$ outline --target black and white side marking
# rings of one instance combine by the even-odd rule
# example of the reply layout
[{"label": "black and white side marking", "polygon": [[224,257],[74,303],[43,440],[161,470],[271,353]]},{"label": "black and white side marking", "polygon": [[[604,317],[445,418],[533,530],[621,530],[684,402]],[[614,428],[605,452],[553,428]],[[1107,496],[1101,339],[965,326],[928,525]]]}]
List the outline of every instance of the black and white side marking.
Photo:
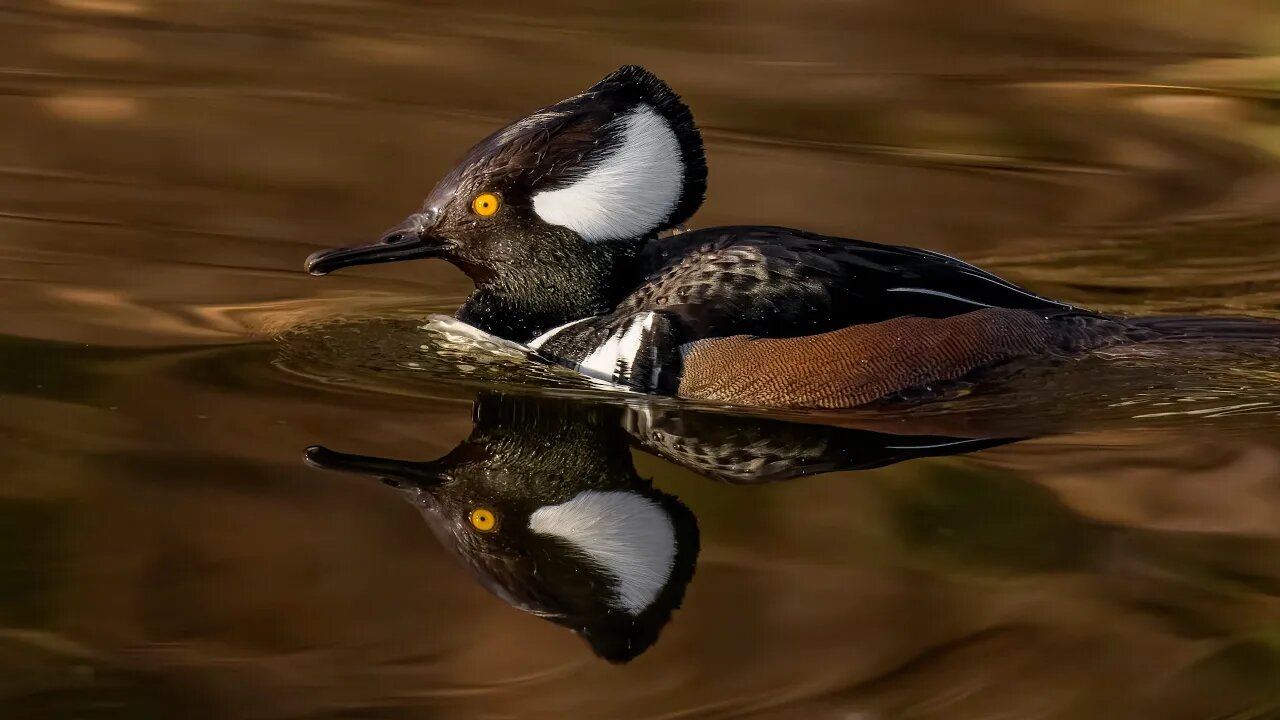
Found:
[{"label": "black and white side marking", "polygon": [[588,321],[600,321],[600,317],[583,318],[552,329],[530,342],[529,346],[591,378],[635,390],[648,391],[657,389],[663,368],[662,364],[667,358],[662,340],[667,329],[666,321],[658,312],[640,312],[624,318],[620,324],[603,328]]}]

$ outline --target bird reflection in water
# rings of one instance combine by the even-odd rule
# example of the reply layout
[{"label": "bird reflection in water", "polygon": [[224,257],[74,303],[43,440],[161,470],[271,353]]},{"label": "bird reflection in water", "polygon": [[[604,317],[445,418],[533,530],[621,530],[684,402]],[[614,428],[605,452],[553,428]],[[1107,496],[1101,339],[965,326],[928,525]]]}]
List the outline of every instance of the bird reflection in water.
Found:
[{"label": "bird reflection in water", "polygon": [[893,434],[863,429],[738,416],[673,407],[621,407],[571,400],[482,393],[475,402],[471,436],[444,457],[429,461],[410,461],[343,453],[316,446],[306,450],[306,460],[318,468],[370,475],[395,488],[418,509],[443,546],[469,568],[482,585],[511,606],[565,626],[583,637],[597,655],[611,662],[629,662],[652,646],[682,601],[699,553],[699,531],[694,513],[677,498],[655,488],[634,470],[632,445],[712,479],[743,484],[769,482],[834,471],[875,468],[919,457],[960,454],[1014,441],[1010,438],[971,438]]}]

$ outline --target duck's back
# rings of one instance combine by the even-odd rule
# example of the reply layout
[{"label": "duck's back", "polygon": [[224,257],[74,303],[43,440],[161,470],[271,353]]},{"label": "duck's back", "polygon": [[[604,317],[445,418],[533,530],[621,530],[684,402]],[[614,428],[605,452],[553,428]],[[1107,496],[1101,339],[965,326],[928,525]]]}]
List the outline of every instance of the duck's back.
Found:
[{"label": "duck's back", "polygon": [[781,227],[747,226],[712,228],[675,235],[649,243],[639,258],[635,290],[621,301],[613,314],[617,318],[644,311],[661,311],[676,316],[691,339],[747,334],[762,337],[793,337],[908,316],[946,318],[985,308],[1019,309],[1053,313],[1078,311],[1069,305],[1044,298],[965,262],[929,251],[819,235]]}]

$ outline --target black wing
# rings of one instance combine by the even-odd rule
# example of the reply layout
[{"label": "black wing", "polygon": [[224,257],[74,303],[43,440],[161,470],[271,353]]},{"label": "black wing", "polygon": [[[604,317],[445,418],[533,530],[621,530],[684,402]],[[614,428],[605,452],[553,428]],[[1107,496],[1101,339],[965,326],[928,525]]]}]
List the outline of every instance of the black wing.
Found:
[{"label": "black wing", "polygon": [[788,337],[812,334],[904,316],[948,317],[983,308],[1027,309],[1055,314],[1076,311],[1072,306],[1044,298],[977,267],[935,252],[825,236],[785,228],[752,226],[713,228],[686,233],[650,243],[639,260],[643,275],[637,282],[638,289],[622,301],[613,314],[618,318],[644,311],[661,311],[674,315],[690,339],[746,334],[764,337]]}]

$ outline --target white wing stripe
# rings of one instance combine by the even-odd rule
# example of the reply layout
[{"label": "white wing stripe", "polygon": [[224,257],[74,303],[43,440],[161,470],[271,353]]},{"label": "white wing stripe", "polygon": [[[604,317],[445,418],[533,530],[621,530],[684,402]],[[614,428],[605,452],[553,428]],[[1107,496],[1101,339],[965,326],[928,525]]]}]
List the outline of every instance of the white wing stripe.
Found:
[{"label": "white wing stripe", "polygon": [[890,288],[886,292],[894,292],[915,293],[947,298],[981,307],[995,307],[992,305],[972,300],[951,294],[939,291],[922,288],[911,288],[901,287],[899,288]]},{"label": "white wing stripe", "polygon": [[542,345],[564,329],[591,319],[596,316],[590,316],[574,320],[551,329],[529,342],[528,346],[534,349],[539,349]]}]

